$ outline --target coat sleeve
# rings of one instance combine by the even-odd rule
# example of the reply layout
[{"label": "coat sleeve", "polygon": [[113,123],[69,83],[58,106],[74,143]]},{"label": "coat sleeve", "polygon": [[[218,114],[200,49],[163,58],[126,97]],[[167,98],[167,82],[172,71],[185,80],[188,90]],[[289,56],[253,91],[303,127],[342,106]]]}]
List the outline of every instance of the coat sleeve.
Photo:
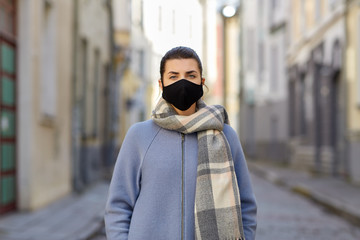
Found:
[{"label": "coat sleeve", "polygon": [[238,137],[236,133],[230,126],[226,125],[224,129],[224,132],[227,137],[231,150],[235,168],[240,193],[242,218],[244,230],[245,238],[247,240],[254,240],[256,231],[257,223],[256,216],[257,212],[257,208],[255,196],[252,187],[250,176],[241,144]]},{"label": "coat sleeve", "polygon": [[116,161],[109,189],[108,197],[105,210],[105,216],[104,216],[107,239],[110,240],[124,240],[128,239],[128,234],[133,210],[140,190],[140,180],[141,154],[136,139],[138,136],[136,128],[133,125],[129,130],[124,140]]}]

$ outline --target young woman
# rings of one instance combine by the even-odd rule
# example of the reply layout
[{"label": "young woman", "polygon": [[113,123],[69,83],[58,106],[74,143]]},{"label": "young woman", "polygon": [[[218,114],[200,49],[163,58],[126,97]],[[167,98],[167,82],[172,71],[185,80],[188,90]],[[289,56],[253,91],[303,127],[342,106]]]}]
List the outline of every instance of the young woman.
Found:
[{"label": "young woman", "polygon": [[122,239],[137,240],[148,239],[152,240],[195,239],[242,239],[251,240],[255,238],[257,208],[244,155],[236,132],[229,126],[225,109],[220,106],[208,106],[201,100],[205,80],[202,76],[202,64],[194,50],[186,47],[176,47],[167,52],[161,60],[159,85],[163,91],[162,97],[153,111],[151,120],[135,124],[129,130],[125,138],[116,162],[110,186],[105,216],[106,231],[108,240]]}]

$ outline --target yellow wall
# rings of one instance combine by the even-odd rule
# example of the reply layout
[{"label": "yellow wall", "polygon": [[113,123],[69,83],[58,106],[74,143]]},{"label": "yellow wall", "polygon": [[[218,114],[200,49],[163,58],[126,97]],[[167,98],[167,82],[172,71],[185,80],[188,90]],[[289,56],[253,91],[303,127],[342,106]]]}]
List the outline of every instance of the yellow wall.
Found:
[{"label": "yellow wall", "polygon": [[[32,173],[31,183],[32,187],[31,210],[45,205],[65,195],[71,191],[71,173],[70,138],[71,127],[70,123],[71,115],[70,105],[71,101],[71,69],[72,47],[72,1],[67,0],[58,2],[54,6],[57,15],[56,18],[57,37],[56,46],[56,73],[57,77],[56,90],[57,94],[56,107],[57,111],[56,116],[49,124],[46,123],[37,103],[42,100],[34,101],[34,111],[36,118],[34,124],[34,155],[32,161]],[[34,80],[38,85],[40,77],[36,75],[41,71],[34,71]],[[40,96],[36,92],[42,88],[36,86],[33,91],[35,91],[34,97]],[[43,30],[41,27],[44,23],[39,20],[39,32]],[[40,70],[43,66],[39,64],[36,68]],[[40,14],[42,8],[38,8]],[[40,38],[38,47],[41,45]],[[41,36],[40,32],[37,36]]]},{"label": "yellow wall", "polygon": [[240,60],[237,53],[239,52],[238,45],[238,38],[240,26],[239,25],[239,20],[237,15],[225,21],[227,21],[225,32],[226,36],[226,64],[225,68],[226,74],[226,109],[228,113],[230,122],[235,130],[239,132],[238,126],[239,108],[240,110],[239,101],[239,73]]},{"label": "yellow wall", "polygon": [[[348,84],[348,126],[350,131],[360,131],[360,106],[357,104],[358,100],[359,76],[360,72],[358,68],[360,59],[359,58],[359,53],[358,53],[360,45],[360,39],[358,39],[359,33],[359,22],[360,10],[356,3],[349,7],[349,11],[347,21],[347,25],[348,43],[346,53],[346,77]],[[355,3],[356,1],[352,1]]]},{"label": "yellow wall", "polygon": [[[71,147],[70,143],[71,123],[71,94],[72,26],[72,0],[65,0],[57,2],[51,6],[51,11],[55,12],[55,28],[56,41],[51,41],[54,45],[48,46],[44,43],[45,27],[46,23],[44,5],[42,1],[29,0],[19,2],[18,11],[18,42],[19,46],[18,57],[18,74],[19,78],[18,89],[18,121],[17,125],[18,133],[17,147],[18,175],[18,208],[22,210],[33,210],[46,205],[71,192]],[[44,65],[44,55],[49,49],[54,52],[53,61],[55,69],[52,73],[54,84],[50,87],[56,91],[55,104],[51,105],[51,109],[55,109],[55,114],[51,116],[44,114],[43,104],[45,99],[54,98],[46,96],[47,88],[43,88],[46,78],[42,75],[46,69]]]}]

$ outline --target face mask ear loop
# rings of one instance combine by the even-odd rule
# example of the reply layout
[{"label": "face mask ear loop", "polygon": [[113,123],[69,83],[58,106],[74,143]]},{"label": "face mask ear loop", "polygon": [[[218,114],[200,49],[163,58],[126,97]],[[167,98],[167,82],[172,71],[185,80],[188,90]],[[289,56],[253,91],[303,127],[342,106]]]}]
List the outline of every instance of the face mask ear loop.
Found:
[{"label": "face mask ear loop", "polygon": [[162,97],[162,93],[164,88],[163,80],[161,77],[162,90],[160,86],[159,87],[159,93],[158,98]]}]

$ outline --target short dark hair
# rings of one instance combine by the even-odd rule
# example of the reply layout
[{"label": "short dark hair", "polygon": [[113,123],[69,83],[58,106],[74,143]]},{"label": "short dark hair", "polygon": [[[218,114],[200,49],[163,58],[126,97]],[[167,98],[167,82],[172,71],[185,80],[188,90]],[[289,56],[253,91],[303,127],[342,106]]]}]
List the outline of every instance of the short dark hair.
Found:
[{"label": "short dark hair", "polygon": [[197,61],[200,72],[200,76],[202,76],[202,74],[203,70],[201,61],[199,57],[195,51],[188,47],[181,46],[173,48],[166,53],[161,60],[160,65],[160,73],[162,84],[163,82],[163,75],[165,71],[165,65],[167,60],[176,59],[194,59]]}]

